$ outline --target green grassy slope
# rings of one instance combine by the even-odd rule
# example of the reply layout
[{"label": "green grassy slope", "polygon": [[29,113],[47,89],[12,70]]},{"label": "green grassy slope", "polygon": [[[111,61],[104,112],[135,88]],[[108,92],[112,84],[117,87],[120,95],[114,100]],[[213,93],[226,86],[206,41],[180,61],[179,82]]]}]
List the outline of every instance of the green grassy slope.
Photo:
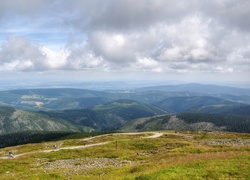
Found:
[{"label": "green grassy slope", "polygon": [[[38,179],[84,179],[88,180],[97,179],[107,180],[111,179],[122,180],[159,179],[163,180],[204,179],[248,179],[250,176],[250,145],[250,138],[249,134],[218,132],[214,133],[202,132],[186,132],[184,131],[176,133],[172,131],[162,131],[156,133],[162,135],[155,138],[150,138],[153,134],[149,132],[145,132],[140,134],[109,134],[93,137],[89,139],[84,138],[63,140],[52,142],[46,142],[35,144],[29,144],[21,146],[16,146],[0,149],[0,177],[5,180],[16,179],[25,179],[29,180]],[[14,158],[7,157],[9,151],[14,152]],[[57,143],[58,151],[51,148]],[[79,148],[75,149],[68,149],[75,146]],[[65,148],[60,150],[58,148]]]}]

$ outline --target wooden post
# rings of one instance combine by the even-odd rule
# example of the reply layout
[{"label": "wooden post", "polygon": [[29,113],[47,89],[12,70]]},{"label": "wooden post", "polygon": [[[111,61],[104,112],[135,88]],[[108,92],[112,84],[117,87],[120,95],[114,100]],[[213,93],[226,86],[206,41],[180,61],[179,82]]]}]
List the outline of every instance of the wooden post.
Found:
[{"label": "wooden post", "polygon": [[116,139],[116,153],[117,151],[118,143]]}]

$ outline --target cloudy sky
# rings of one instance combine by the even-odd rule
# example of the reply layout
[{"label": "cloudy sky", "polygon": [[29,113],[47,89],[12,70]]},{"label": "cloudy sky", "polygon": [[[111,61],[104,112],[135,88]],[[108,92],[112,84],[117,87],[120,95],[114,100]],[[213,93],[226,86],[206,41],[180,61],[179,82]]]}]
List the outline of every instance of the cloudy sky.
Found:
[{"label": "cloudy sky", "polygon": [[6,81],[10,79],[19,81],[66,80],[76,80],[80,81],[91,80],[161,80],[212,83],[233,82],[249,83],[250,77],[250,1],[245,0],[126,0],[0,0],[0,81]]}]

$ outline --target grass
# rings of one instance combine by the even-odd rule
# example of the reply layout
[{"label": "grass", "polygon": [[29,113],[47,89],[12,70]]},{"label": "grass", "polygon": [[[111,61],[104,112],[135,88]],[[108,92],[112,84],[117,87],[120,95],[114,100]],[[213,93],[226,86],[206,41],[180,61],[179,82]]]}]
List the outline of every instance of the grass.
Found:
[{"label": "grass", "polygon": [[217,159],[219,160],[203,160],[199,162],[189,163],[187,163],[183,165],[173,165],[154,172],[146,174],[139,175],[132,179],[168,179],[248,179],[249,177],[250,170],[249,169],[250,163],[249,165],[249,160],[250,156],[248,155],[243,155],[245,156],[235,157],[225,160]]},{"label": "grass", "polygon": [[[89,140],[85,140],[81,138],[69,139],[46,143],[34,144],[29,144],[16,147],[11,147],[0,149],[1,157],[11,149],[21,153],[34,152],[29,154],[12,159],[0,159],[0,175],[1,179],[119,179],[129,180],[150,179],[244,179],[250,178],[250,144],[243,146],[218,145],[214,146],[198,143],[201,142],[212,141],[218,139],[239,139],[250,140],[249,134],[220,132],[221,133],[195,132],[188,132],[188,131],[176,133],[172,131],[162,131],[163,135],[157,138],[144,138],[150,136],[150,133],[133,135],[121,134],[113,134],[101,135]],[[110,142],[104,145],[77,149],[68,149],[46,153],[37,151],[40,149],[51,149],[53,144],[57,144],[62,147],[71,146],[83,145],[83,143],[92,144],[101,142]],[[110,161],[115,160],[120,163],[114,165],[101,167],[95,166],[85,167],[86,162],[80,158],[99,159],[109,159]],[[60,164],[54,167],[48,166],[52,163],[56,163],[63,159],[72,161],[73,167],[68,168],[67,164]]]}]

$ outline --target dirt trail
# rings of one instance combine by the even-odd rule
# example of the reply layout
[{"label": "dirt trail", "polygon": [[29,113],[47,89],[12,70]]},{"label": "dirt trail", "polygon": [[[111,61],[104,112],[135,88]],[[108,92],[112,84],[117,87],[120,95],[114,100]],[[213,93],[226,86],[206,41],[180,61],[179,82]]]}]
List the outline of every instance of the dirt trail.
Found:
[{"label": "dirt trail", "polygon": [[88,145],[74,146],[65,147],[54,149],[39,151],[42,152],[53,152],[65,149],[71,149],[86,148],[96,146],[105,145],[103,144],[107,144],[110,142],[102,142],[100,143],[90,144]]},{"label": "dirt trail", "polygon": [[163,133],[155,132],[154,135],[147,137],[145,138],[157,138],[163,135]]},{"label": "dirt trail", "polygon": [[[10,159],[15,158],[26,155],[29,155],[42,152],[45,153],[53,152],[65,149],[73,149],[86,148],[95,146],[99,146],[104,145],[110,143],[108,142],[103,142],[99,143],[85,145],[77,146],[72,146],[59,148],[46,150],[36,151],[30,152],[19,154],[14,155],[12,158],[8,156],[0,157],[0,159]],[[157,138],[163,135],[163,133],[157,132],[137,132],[133,133],[117,133],[116,136],[117,134],[122,135],[130,135],[145,134],[149,134],[147,133],[153,134],[153,135],[146,137],[142,137],[145,138]],[[82,139],[87,141],[102,136],[107,136],[105,135],[99,135],[101,136],[90,137],[92,138],[88,138]]]},{"label": "dirt trail", "polygon": [[144,137],[142,138],[157,138],[163,135],[163,133],[157,132],[131,132],[129,133],[116,133],[119,135],[133,135],[148,134],[154,134],[152,136]]},{"label": "dirt trail", "polygon": [[[90,144],[88,145],[74,146],[65,147],[53,149],[46,150],[36,151],[24,153],[15,155],[14,156],[13,158],[16,158],[21,156],[33,154],[42,152],[46,153],[53,152],[65,149],[71,149],[86,148],[96,146],[104,145],[110,143],[108,142],[102,142],[100,143]],[[3,157],[0,158],[2,159],[11,159],[11,157],[7,156]]]}]

